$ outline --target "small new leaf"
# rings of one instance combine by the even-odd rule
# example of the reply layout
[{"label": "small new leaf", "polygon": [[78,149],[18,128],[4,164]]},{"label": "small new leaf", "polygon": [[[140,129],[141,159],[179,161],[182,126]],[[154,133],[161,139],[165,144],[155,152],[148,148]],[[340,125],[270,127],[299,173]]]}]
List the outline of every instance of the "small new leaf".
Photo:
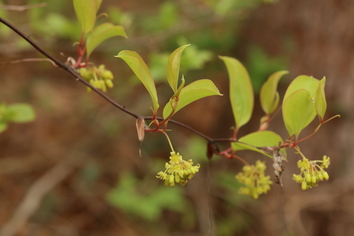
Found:
[{"label": "small new leaf", "polygon": [[[232,143],[232,147],[233,151],[248,150],[256,151],[257,152],[264,154],[272,158],[274,157],[270,154],[266,153],[260,149],[258,148],[261,147],[275,147],[282,143],[283,143],[283,141],[281,137],[277,134],[271,131],[257,131],[244,136],[238,139],[239,142],[236,142]],[[281,151],[286,157],[285,149],[282,149]]]},{"label": "small new leaf", "polygon": [[249,75],[247,71],[243,65],[239,61],[235,59],[230,57],[220,56],[219,58],[223,60],[226,65],[228,71],[230,83],[230,100],[237,130],[242,126],[246,124],[250,119],[252,114],[254,103],[254,97],[253,90]]},{"label": "small new leaf", "polygon": [[184,49],[190,45],[191,44],[187,44],[178,48],[173,52],[171,54],[169,57],[168,61],[167,70],[167,80],[170,86],[175,93],[176,91],[178,86],[178,82],[180,66],[180,61],[181,55]]},{"label": "small new leaf", "polygon": [[321,121],[323,121],[324,116],[326,112],[327,106],[324,89],[325,87],[326,78],[324,77],[319,83],[318,88],[316,92],[315,98],[315,102],[316,112]]},{"label": "small new leaf", "polygon": [[318,88],[319,84],[319,80],[313,77],[304,75],[300,75],[294,79],[288,87],[284,96],[283,102],[286,98],[294,92],[300,89],[306,89],[310,94],[313,99],[315,99],[315,94]]},{"label": "small new leaf", "polygon": [[96,14],[101,3],[101,1],[99,0],[74,0],[73,2],[76,15],[81,26],[81,29],[82,33],[87,33],[92,30],[95,24],[96,20]]},{"label": "small new leaf", "polygon": [[116,36],[120,36],[127,37],[127,36],[123,27],[118,25],[114,25],[110,23],[103,23],[103,24],[96,26],[90,33],[87,38],[86,44],[87,48],[87,57],[89,57],[93,50],[100,44],[104,41],[112,37]]},{"label": "small new leaf", "polygon": [[129,66],[148,91],[152,100],[153,106],[153,113],[156,114],[158,107],[159,107],[157,94],[155,84],[151,75],[151,73],[148,67],[139,54],[133,51],[126,50],[122,50],[117,56],[114,57],[118,57],[124,60]]},{"label": "small new leaf", "polygon": [[279,94],[277,91],[277,86],[279,81],[282,77],[283,75],[288,74],[288,71],[280,71],[273,73],[263,85],[260,91],[260,98],[261,106],[263,110],[267,115],[271,115],[275,110],[278,106],[279,102]]},{"label": "small new leaf", "polygon": [[[178,103],[177,107],[175,111],[176,112],[191,103],[202,98],[209,96],[217,95],[222,96],[217,88],[214,83],[210,80],[206,79],[201,79],[203,80],[198,80],[184,87],[181,91],[178,98]],[[171,114],[172,110],[171,104],[167,103],[164,108],[163,111],[163,117],[166,118]]]},{"label": "small new leaf", "polygon": [[283,101],[282,110],[284,123],[289,134],[289,136],[295,135],[295,139],[297,139],[301,131],[308,125],[312,122],[316,115],[314,100],[309,91],[305,89],[300,89],[285,97],[287,98]]}]

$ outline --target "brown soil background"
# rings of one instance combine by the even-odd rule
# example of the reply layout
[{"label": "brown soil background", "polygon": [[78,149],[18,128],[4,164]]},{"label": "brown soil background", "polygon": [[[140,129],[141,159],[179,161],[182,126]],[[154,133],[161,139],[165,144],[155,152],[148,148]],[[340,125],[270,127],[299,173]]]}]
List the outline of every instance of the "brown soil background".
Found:
[{"label": "brown soil background", "polygon": [[[141,177],[154,179],[154,171],[145,168],[156,157],[161,160],[169,153],[164,138],[153,134],[148,136],[142,147],[143,159],[139,155],[140,146],[135,131],[135,120],[111,106],[95,94],[86,92],[85,88],[63,71],[45,63],[32,62],[0,66],[0,100],[7,103],[24,102],[30,103],[36,109],[37,119],[29,124],[12,124],[0,137],[0,227],[4,227],[18,217],[15,213],[28,193],[37,183],[41,191],[45,185],[50,188],[34,210],[15,235],[153,235],[199,235],[206,235],[211,231],[216,231],[217,223],[226,215],[232,223],[234,212],[240,211],[247,212],[251,219],[239,235],[343,235],[354,235],[354,174],[353,127],[354,111],[353,99],[354,89],[354,2],[349,0],[280,0],[277,4],[263,5],[251,11],[240,27],[240,47],[230,49],[229,55],[242,58],[248,45],[257,44],[271,55],[286,55],[289,60],[290,75],[286,77],[286,83],[296,76],[302,74],[311,75],[317,78],[327,77],[326,91],[328,104],[328,117],[339,113],[341,118],[328,123],[313,137],[300,147],[309,159],[319,159],[324,155],[331,156],[331,165],[329,169],[330,180],[313,189],[303,192],[291,179],[292,173],[297,173],[296,163],[297,157],[292,151],[288,151],[289,159],[283,179],[284,187],[273,186],[271,191],[257,201],[235,208],[223,204],[224,197],[210,181],[208,171],[201,171],[200,176],[185,188],[185,196],[195,209],[196,224],[187,228],[181,228],[178,222],[182,215],[166,211],[158,222],[145,222],[131,216],[107,204],[104,197],[115,185],[124,170]],[[225,95],[224,99],[208,98],[190,106],[175,118],[213,137],[226,137],[232,122],[227,100],[227,79],[225,70],[213,72],[210,77]],[[148,114],[148,107],[145,103],[144,90],[140,87],[134,87],[133,91],[124,91],[124,80],[117,80],[115,93],[109,95],[130,109]],[[6,61],[39,56],[33,49],[18,50],[9,39],[0,39],[0,59]],[[132,75],[123,63],[109,57],[103,52],[93,59],[106,64],[115,74]],[[60,59],[60,52],[73,55],[72,43],[64,40],[59,40],[51,45],[45,43],[44,48]],[[152,11],[162,2],[153,0],[148,4],[135,0],[121,5],[122,10]],[[210,167],[212,172],[217,170],[234,171],[240,170],[241,165],[235,163],[230,167],[229,161],[214,157]],[[91,165],[101,170],[99,176],[88,186],[84,185],[81,176],[82,170]],[[173,138],[177,146],[186,146],[191,133],[180,129]],[[280,119],[276,119],[270,128],[286,136]],[[148,53],[157,46],[149,47],[133,44],[131,49]],[[243,132],[247,132],[258,124],[256,118]],[[282,46],[287,39],[291,39],[291,51]],[[20,0],[4,4],[22,4]],[[169,225],[159,232],[161,224]],[[21,28],[26,31],[26,25],[21,21]],[[280,89],[283,93],[286,85],[282,83]],[[106,1],[106,5],[119,3]],[[50,182],[37,182],[41,178]],[[211,221],[215,227],[209,230]],[[17,23],[14,15],[11,22]],[[35,199],[31,206],[36,207]],[[72,9],[66,14],[73,14]]]}]

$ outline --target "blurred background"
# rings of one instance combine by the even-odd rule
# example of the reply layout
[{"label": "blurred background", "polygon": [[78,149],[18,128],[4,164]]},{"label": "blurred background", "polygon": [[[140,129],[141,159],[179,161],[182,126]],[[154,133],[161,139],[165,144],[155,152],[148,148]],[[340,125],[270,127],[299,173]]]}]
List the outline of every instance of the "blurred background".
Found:
[{"label": "blurred background", "polygon": [[[349,0],[282,0],[271,2],[255,0],[156,0],[146,1],[140,0],[122,1],[104,0],[99,12],[107,13],[98,22],[110,21],[124,26],[129,38],[113,38],[99,46],[91,56],[92,63],[105,64],[115,75],[114,86],[107,94],[120,104],[140,115],[150,115],[150,100],[147,93],[125,63],[114,56],[124,49],[137,51],[149,65],[156,83],[161,103],[167,102],[171,93],[165,81],[165,67],[168,56],[178,46],[188,43],[192,44],[183,54],[181,70],[187,83],[204,78],[212,79],[225,97],[209,97],[190,105],[176,114],[175,119],[182,122],[211,137],[226,138],[232,135],[233,118],[228,99],[228,80],[226,68],[217,55],[231,56],[239,59],[250,72],[257,100],[252,121],[240,130],[240,136],[257,130],[262,113],[258,101],[258,92],[262,84],[272,72],[285,69],[291,72],[280,81],[279,90],[282,97],[288,84],[299,74],[311,75],[319,79],[327,77],[326,93],[328,104],[327,118],[337,114],[342,116],[323,126],[315,136],[300,145],[302,152],[310,159],[321,159],[324,154],[332,157],[329,169],[330,180],[322,182],[319,187],[304,192],[292,179],[292,173],[299,173],[296,164],[299,156],[289,149],[285,172],[282,174],[284,187],[274,184],[269,193],[257,200],[238,194],[239,185],[234,176],[242,167],[242,163],[214,156],[210,163],[206,157],[206,142],[185,129],[171,125],[171,138],[176,150],[186,158],[201,164],[201,171],[184,187],[164,187],[162,181],[155,178],[156,173],[164,168],[170,150],[164,135],[148,133],[141,145],[137,138],[134,119],[106,102],[96,94],[86,92],[86,88],[64,71],[54,67],[49,62],[25,62],[0,65],[0,103],[29,103],[34,109],[37,116],[34,122],[23,124],[10,124],[7,130],[0,134],[0,220],[1,236],[18,235],[62,235],[69,236],[86,235],[143,235],[274,235],[278,236],[317,235],[354,235],[354,172],[353,129],[354,107],[353,103],[354,85],[354,2]],[[0,16],[12,23],[56,58],[64,62],[69,57],[77,57],[75,44],[80,38],[80,29],[70,0],[53,1],[0,0]],[[4,62],[43,56],[5,26],[0,24],[0,61]],[[252,152],[239,152],[250,164],[261,158],[267,162],[269,175],[273,176],[271,159]],[[19,11],[4,9],[6,5],[38,4],[45,2],[45,6]],[[288,137],[280,115],[270,124],[270,129]],[[318,124],[313,123],[301,135],[310,134]]]}]

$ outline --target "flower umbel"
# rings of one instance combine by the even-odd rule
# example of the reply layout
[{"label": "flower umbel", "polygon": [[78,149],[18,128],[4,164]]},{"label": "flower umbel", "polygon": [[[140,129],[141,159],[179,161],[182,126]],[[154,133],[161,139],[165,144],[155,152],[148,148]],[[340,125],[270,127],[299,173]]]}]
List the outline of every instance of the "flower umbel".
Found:
[{"label": "flower umbel", "polygon": [[270,184],[271,186],[272,182],[270,179],[270,176],[265,176],[264,170],[265,172],[266,167],[265,163],[257,160],[256,165],[246,165],[243,167],[243,171],[237,174],[236,178],[240,183],[244,185],[244,187],[240,187],[239,192],[242,194],[249,195],[254,198],[256,199],[260,196],[258,195],[265,193],[270,189]]},{"label": "flower umbel", "polygon": [[322,160],[317,160],[311,161],[306,158],[299,160],[297,164],[301,171],[299,175],[293,174],[293,178],[297,183],[301,183],[301,186],[302,190],[306,190],[317,186],[320,181],[326,180],[330,179],[328,174],[324,169],[328,168],[330,163],[330,158],[325,155],[324,155]]},{"label": "flower umbel", "polygon": [[[78,69],[79,74],[93,86],[98,89],[100,89],[104,92],[106,92],[107,88],[112,88],[113,86],[113,81],[112,83],[113,78],[114,78],[112,73],[110,70],[106,69],[104,65],[100,65],[99,67],[94,66],[89,68],[82,68]],[[91,91],[90,87],[89,89],[88,87],[88,91]]]},{"label": "flower umbel", "polygon": [[158,172],[156,177],[165,181],[165,183],[164,181],[165,186],[169,186],[174,187],[176,182],[182,186],[186,184],[199,170],[200,166],[199,164],[193,166],[193,163],[191,159],[187,161],[183,160],[181,154],[173,152],[171,152],[170,161],[165,163],[165,167],[166,169],[163,173],[163,171]]}]

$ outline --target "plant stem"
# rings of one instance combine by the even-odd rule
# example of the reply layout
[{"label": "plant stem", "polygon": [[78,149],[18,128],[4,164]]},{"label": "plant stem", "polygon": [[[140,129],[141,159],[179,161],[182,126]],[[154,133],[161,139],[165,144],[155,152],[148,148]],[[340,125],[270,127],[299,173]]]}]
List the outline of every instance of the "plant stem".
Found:
[{"label": "plant stem", "polygon": [[60,62],[60,61],[53,57],[44,50],[30,38],[28,37],[20,31],[10,23],[1,17],[0,18],[0,22],[7,26],[8,27],[20,36],[36,49],[38,51],[45,56],[51,60],[59,67],[65,70],[75,77],[77,81],[79,81],[91,89],[98,94],[104,99],[119,109],[123,111],[136,118],[140,116],[127,109],[110,98],[102,92],[101,91],[97,89],[79,75],[76,70],[72,68],[68,65],[64,63]]}]

